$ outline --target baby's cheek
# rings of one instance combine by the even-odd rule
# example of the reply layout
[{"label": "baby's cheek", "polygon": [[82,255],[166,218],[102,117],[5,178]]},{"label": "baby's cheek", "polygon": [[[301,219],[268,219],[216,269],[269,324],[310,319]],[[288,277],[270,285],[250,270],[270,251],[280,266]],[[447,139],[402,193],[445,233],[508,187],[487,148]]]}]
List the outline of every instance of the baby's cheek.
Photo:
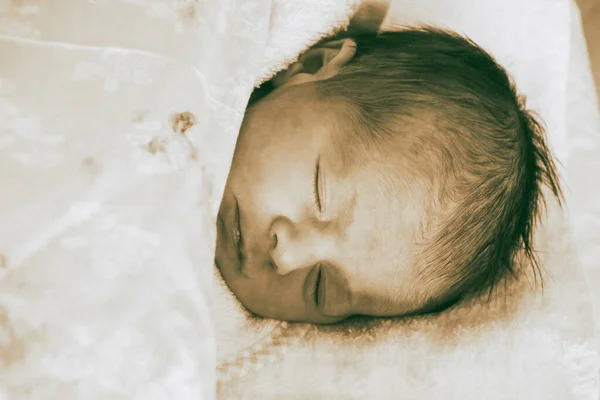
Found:
[{"label": "baby's cheek", "polygon": [[244,307],[256,314],[262,315],[266,312],[267,305],[265,301],[266,295],[266,289],[262,278],[250,279],[243,277],[237,277],[233,279],[236,281],[231,285],[232,291]]}]

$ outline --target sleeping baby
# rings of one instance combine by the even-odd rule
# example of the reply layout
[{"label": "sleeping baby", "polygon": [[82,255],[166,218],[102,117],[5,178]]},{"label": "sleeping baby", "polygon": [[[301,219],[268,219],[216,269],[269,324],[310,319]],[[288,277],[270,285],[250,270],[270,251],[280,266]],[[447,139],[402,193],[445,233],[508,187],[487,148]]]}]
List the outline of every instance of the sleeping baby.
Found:
[{"label": "sleeping baby", "polygon": [[546,183],[557,198],[561,197],[556,170],[544,140],[544,130],[525,106],[504,69],[487,53],[471,41],[451,32],[425,27],[382,33],[365,33],[323,42],[310,49],[294,64],[254,93],[242,124],[217,221],[216,265],[229,288],[248,310],[266,318],[317,323],[334,323],[353,315],[388,317],[437,311],[470,297],[490,293],[499,283],[519,274],[517,259],[522,254],[529,268],[539,268],[532,245],[532,231],[538,215],[542,186]]}]

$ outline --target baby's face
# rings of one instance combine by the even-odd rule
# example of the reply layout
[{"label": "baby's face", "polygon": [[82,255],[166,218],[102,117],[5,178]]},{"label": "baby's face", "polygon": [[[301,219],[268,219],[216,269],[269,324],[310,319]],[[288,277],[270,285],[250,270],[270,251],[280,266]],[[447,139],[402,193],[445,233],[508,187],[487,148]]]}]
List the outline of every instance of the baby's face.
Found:
[{"label": "baby's face", "polygon": [[333,323],[355,314],[381,316],[398,315],[413,311],[417,306],[409,299],[415,291],[413,276],[411,272],[414,228],[417,224],[418,199],[404,199],[400,189],[394,187],[381,171],[380,166],[385,160],[365,156],[348,160],[346,146],[352,146],[350,136],[336,119],[337,111],[317,100],[311,86],[301,85],[295,88],[275,92],[259,103],[246,116],[236,147],[217,222],[216,263],[226,283],[244,306],[258,315],[281,320],[321,323]]}]

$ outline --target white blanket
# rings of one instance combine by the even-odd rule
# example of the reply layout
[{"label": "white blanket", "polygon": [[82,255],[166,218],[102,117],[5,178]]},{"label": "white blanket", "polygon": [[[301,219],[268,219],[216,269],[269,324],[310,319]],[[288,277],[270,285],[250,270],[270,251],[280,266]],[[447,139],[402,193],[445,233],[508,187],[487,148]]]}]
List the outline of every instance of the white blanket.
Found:
[{"label": "white blanket", "polygon": [[210,311],[215,232],[214,222],[245,104],[252,89],[267,38],[271,4],[268,0],[247,2],[31,0],[0,3],[0,157],[0,400],[74,399],[210,399],[215,397],[215,342]]},{"label": "white blanket", "polygon": [[[355,1],[279,0],[214,1],[176,0],[19,0],[0,9],[0,313],[0,399],[211,399],[219,379],[219,397],[235,399],[329,398],[594,399],[598,391],[598,370],[589,299],[567,219],[555,207],[537,236],[542,258],[551,275],[544,296],[528,296],[526,288],[510,288],[516,299],[507,308],[495,303],[490,311],[461,309],[443,316],[373,324],[357,323],[329,329],[250,319],[218,279],[213,280],[214,222],[243,112],[253,84],[271,76],[318,39],[347,23]],[[519,87],[547,123],[552,147],[564,163],[569,157],[568,110],[578,107],[568,92],[572,12],[569,1],[465,1],[435,0],[394,2],[389,21],[438,23],[466,33],[494,53],[516,78]]]}]

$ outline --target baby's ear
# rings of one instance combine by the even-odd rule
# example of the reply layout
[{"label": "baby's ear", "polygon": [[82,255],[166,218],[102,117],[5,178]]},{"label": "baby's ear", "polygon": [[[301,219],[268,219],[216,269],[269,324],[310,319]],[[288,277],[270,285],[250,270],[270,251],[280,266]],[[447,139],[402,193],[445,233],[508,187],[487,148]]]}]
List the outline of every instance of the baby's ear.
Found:
[{"label": "baby's ear", "polygon": [[323,43],[311,48],[300,56],[298,61],[290,66],[285,70],[278,73],[272,80],[273,86],[277,88],[286,85],[292,85],[328,79],[338,74],[339,70],[345,65],[349,63],[356,53],[356,43],[351,39],[347,38]]}]

